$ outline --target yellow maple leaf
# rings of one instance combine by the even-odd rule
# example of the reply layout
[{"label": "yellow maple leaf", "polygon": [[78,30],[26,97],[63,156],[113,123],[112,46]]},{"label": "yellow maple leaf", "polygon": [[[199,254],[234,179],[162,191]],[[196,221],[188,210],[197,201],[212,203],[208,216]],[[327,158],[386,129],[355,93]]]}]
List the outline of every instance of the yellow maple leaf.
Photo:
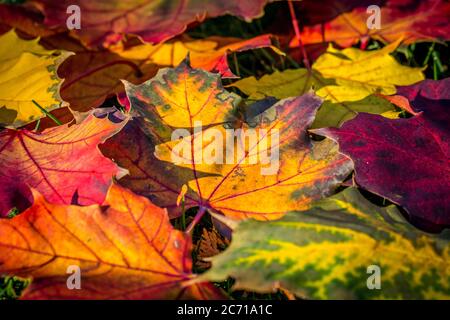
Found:
[{"label": "yellow maple leaf", "polygon": [[46,115],[31,101],[34,100],[48,111],[64,106],[59,94],[59,88],[62,81],[57,75],[57,66],[72,53],[52,50],[47,50],[38,44],[39,39],[29,40],[24,40],[18,37],[13,29],[0,37],[0,124],[19,127]]},{"label": "yellow maple leaf", "polygon": [[391,95],[396,93],[396,86],[404,86],[413,84],[425,79],[421,68],[413,68],[401,65],[390,54],[395,50],[399,43],[398,41],[379,50],[369,51],[365,51],[354,48],[345,49],[341,51],[330,46],[325,54],[318,58],[312,67],[315,71],[319,72],[323,78],[335,80],[335,85],[325,85],[317,91],[318,95],[333,102],[348,101],[357,101],[363,99],[373,93],[379,93],[387,95]]}]

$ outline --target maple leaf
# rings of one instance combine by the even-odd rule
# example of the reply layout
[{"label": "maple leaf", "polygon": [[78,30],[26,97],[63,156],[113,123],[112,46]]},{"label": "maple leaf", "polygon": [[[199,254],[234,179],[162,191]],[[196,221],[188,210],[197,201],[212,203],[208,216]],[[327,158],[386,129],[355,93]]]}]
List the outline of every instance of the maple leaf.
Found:
[{"label": "maple leaf", "polygon": [[[350,12],[344,12],[331,21],[313,26],[306,26],[302,32],[302,41],[305,45],[326,42],[333,42],[343,47],[348,47],[360,41],[366,44],[369,38],[389,43],[394,42],[401,38],[403,39],[405,44],[409,44],[419,41],[446,40],[450,39],[450,34],[448,26],[448,17],[450,14],[450,5],[447,1],[437,0],[427,0],[418,2],[413,0],[389,0],[385,6],[381,7],[380,14],[381,20],[380,29],[375,28],[369,29],[367,25],[367,21],[370,15],[367,12],[367,6],[355,8]],[[292,39],[290,46],[293,47],[298,46],[298,39]]]},{"label": "maple leaf", "polygon": [[[197,0],[188,2],[168,0],[136,0],[123,3],[116,1],[98,1],[94,3],[86,0],[76,2],[83,14],[82,28],[74,33],[89,46],[97,46],[102,45],[107,46],[120,40],[123,34],[132,34],[137,35],[147,42],[154,43],[163,42],[185,31],[188,24],[197,21],[202,21],[207,17],[215,17],[227,14],[233,14],[248,21],[263,14],[263,6],[272,0],[259,0],[250,2],[244,1],[213,1]],[[73,3],[68,0],[56,2],[48,0],[37,0],[33,2],[42,5],[45,16],[45,23],[50,26],[56,26],[65,25],[67,16],[66,12],[67,7]]]},{"label": "maple leaf", "polygon": [[360,114],[355,118],[347,122],[340,128],[326,128],[313,130],[313,132],[336,140],[339,144],[340,151],[352,158],[355,165],[355,180],[358,185],[387,199],[405,208],[409,214],[411,221],[427,229],[435,229],[450,225],[450,170],[448,158],[449,136],[448,127],[444,131],[433,122],[426,119],[425,113],[408,119],[397,119],[393,120],[370,114]]},{"label": "maple leaf", "polygon": [[232,84],[248,95],[250,100],[257,100],[267,96],[273,96],[280,99],[303,94],[313,87],[317,95],[325,99],[324,103],[317,114],[313,127],[339,126],[344,122],[356,116],[357,112],[366,112],[383,114],[389,117],[396,116],[392,112],[395,108],[383,98],[372,94],[378,93],[388,95],[396,93],[396,86],[413,84],[423,79],[423,74],[420,68],[412,68],[400,65],[390,54],[399,44],[395,43],[378,50],[370,51],[364,51],[354,48],[338,50],[330,46],[325,54],[319,57],[310,70],[304,69],[287,70],[263,76],[259,81],[254,76],[237,81]]},{"label": "maple leaf", "polygon": [[[148,199],[140,197],[125,189],[113,184],[109,190],[103,206],[95,205],[85,207],[49,203],[37,191],[33,189],[34,205],[12,220],[0,220],[0,274],[14,274],[33,278],[32,284],[24,293],[23,299],[125,299],[223,298],[224,296],[213,286],[207,283],[188,286],[187,282],[192,280],[190,251],[191,245],[189,237],[171,226],[166,211],[152,204]],[[81,290],[69,290],[67,284],[67,268],[74,265],[80,268]]]},{"label": "maple leaf", "polygon": [[[220,281],[230,276],[236,279],[235,289],[243,289],[261,292],[270,292],[275,287],[283,287],[301,297],[317,299],[431,299],[435,298],[448,299],[450,295],[450,271],[448,262],[450,257],[450,246],[448,238],[430,235],[420,231],[408,224],[394,205],[382,208],[367,201],[355,188],[349,188],[340,193],[315,203],[312,208],[306,211],[289,213],[280,220],[265,222],[250,220],[241,222],[235,227],[230,247],[220,254],[212,258],[212,268],[198,279]],[[380,267],[382,290],[368,290],[368,266]]]},{"label": "maple leaf", "polygon": [[16,208],[21,211],[27,208],[32,202],[30,187],[37,190],[51,202],[63,204],[69,204],[73,202],[84,205],[96,203],[102,203],[113,176],[120,178],[126,173],[110,160],[104,157],[97,148],[98,144],[103,142],[121,129],[127,122],[114,123],[106,118],[102,119],[96,117],[93,110],[82,123],[69,126],[65,125],[45,130],[41,133],[37,133],[26,130],[17,130],[7,129],[0,132],[0,161],[2,165],[0,169],[0,216],[5,217],[11,209]]},{"label": "maple leaf", "polygon": [[[315,112],[322,102],[319,98],[310,93],[303,96],[282,101],[260,114],[249,119],[254,129],[267,129],[268,135],[246,145],[244,135],[238,136],[232,144],[242,144],[246,151],[239,156],[236,152],[236,162],[219,164],[196,163],[195,157],[209,141],[199,142],[200,150],[193,151],[194,157],[187,155],[187,163],[176,165],[171,161],[171,149],[174,144],[190,144],[189,139],[198,139],[198,135],[192,136],[182,141],[178,140],[170,141],[172,130],[179,128],[187,128],[192,135],[197,126],[196,122],[201,120],[205,137],[211,129],[218,129],[224,137],[227,125],[238,125],[239,121],[234,113],[240,100],[237,95],[227,92],[220,83],[220,77],[202,70],[194,69],[184,62],[176,68],[161,70],[156,77],[138,86],[126,82],[126,89],[132,108],[142,116],[144,121],[143,131],[151,137],[150,149],[155,146],[155,155],[171,173],[165,178],[158,177],[155,159],[143,160],[139,157],[133,157],[137,162],[121,161],[122,156],[115,151],[125,149],[106,144],[102,150],[108,149],[107,154],[130,171],[140,172],[141,182],[127,180],[125,185],[133,190],[135,186],[141,190],[146,185],[160,185],[156,192],[146,191],[153,197],[166,196],[167,192],[172,193],[172,199],[178,196],[182,185],[187,184],[189,189],[185,196],[186,208],[194,206],[215,210],[230,216],[242,218],[272,219],[282,216],[286,211],[307,206],[313,200],[327,195],[350,173],[351,165],[347,158],[337,153],[335,145],[329,140],[317,143],[311,141],[307,135],[306,130],[314,118]],[[275,147],[280,147],[279,170],[271,175],[262,175],[263,170],[268,166],[260,163],[252,164],[253,160]],[[175,201],[168,207],[172,215],[178,210]],[[279,146],[273,139],[278,132],[280,139]],[[130,141],[138,139],[134,136],[121,139]]]},{"label": "maple leaf", "polygon": [[16,127],[26,124],[46,115],[31,100],[35,101],[47,110],[52,110],[60,107],[64,105],[59,95],[59,90],[62,80],[57,77],[56,70],[59,64],[67,58],[70,53],[66,52],[60,52],[47,50],[38,44],[38,39],[32,40],[23,40],[17,36],[13,29],[0,37],[0,124],[4,126],[10,125]]}]

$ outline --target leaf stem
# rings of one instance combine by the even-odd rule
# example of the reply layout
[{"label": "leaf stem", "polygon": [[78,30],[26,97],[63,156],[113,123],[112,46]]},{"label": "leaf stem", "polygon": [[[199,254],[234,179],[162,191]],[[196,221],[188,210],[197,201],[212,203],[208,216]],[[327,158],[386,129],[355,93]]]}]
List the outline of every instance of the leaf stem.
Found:
[{"label": "leaf stem", "polygon": [[182,214],[181,219],[182,229],[185,230],[186,228],[186,220],[185,203],[185,198],[183,195],[182,202]]},{"label": "leaf stem", "polygon": [[239,78],[240,76],[240,74],[239,65],[236,52],[233,53],[233,58],[236,74]]},{"label": "leaf stem", "polygon": [[307,54],[302,41],[300,32],[299,28],[299,24],[296,15],[293,4],[291,0],[289,0],[288,3],[289,8],[293,27],[295,32],[296,37],[298,41],[300,49],[302,53],[303,57],[303,62],[305,66],[308,70],[311,69]]},{"label": "leaf stem", "polygon": [[38,131],[40,126],[41,119],[38,119],[36,123],[36,125],[34,129],[34,131]]},{"label": "leaf stem", "polygon": [[206,212],[206,207],[201,206],[194,218],[194,220],[190,223],[185,232],[189,234],[192,234],[194,228],[202,218]]},{"label": "leaf stem", "polygon": [[433,42],[431,46],[429,47],[427,55],[425,58],[425,59],[422,65],[423,66],[427,65],[428,62],[430,57],[431,57],[431,55],[434,50],[435,43]]},{"label": "leaf stem", "polygon": [[46,110],[41,106],[34,100],[31,101],[47,116],[52,120],[58,125],[62,125],[62,123],[54,116],[49,112]]}]

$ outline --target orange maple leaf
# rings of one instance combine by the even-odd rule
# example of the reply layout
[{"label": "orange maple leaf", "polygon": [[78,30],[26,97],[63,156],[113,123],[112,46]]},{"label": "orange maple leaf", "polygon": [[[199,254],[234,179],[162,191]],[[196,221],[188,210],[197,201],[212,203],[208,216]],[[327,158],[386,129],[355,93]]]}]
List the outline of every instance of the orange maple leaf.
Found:
[{"label": "orange maple leaf", "polygon": [[[130,191],[116,185],[112,185],[103,206],[94,205],[87,207],[50,204],[34,189],[35,204],[19,216],[9,220],[0,220],[0,274],[10,274],[34,278],[33,282],[24,295],[24,299],[132,299],[223,298],[220,292],[209,283],[187,285],[194,276],[191,272],[192,262],[190,257],[191,243],[189,236],[172,228],[166,211],[152,204],[148,199],[135,195]],[[67,285],[67,268],[74,265],[80,267],[81,289],[70,290]]]}]

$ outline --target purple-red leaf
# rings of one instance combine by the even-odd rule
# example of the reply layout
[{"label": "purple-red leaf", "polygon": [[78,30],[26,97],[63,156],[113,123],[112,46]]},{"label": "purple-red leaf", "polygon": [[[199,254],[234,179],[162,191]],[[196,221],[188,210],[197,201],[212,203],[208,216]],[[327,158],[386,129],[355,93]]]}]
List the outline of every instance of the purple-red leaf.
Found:
[{"label": "purple-red leaf", "polygon": [[450,225],[450,166],[448,154],[448,129],[444,132],[431,121],[427,121],[424,113],[412,118],[391,120],[377,115],[367,114],[360,114],[354,119],[345,123],[341,128],[329,128],[314,130],[314,132],[336,140],[339,144],[341,152],[352,158],[355,166],[355,177],[357,184],[366,189],[390,200],[404,207],[409,214],[412,222],[420,225],[425,228],[439,228]]}]

